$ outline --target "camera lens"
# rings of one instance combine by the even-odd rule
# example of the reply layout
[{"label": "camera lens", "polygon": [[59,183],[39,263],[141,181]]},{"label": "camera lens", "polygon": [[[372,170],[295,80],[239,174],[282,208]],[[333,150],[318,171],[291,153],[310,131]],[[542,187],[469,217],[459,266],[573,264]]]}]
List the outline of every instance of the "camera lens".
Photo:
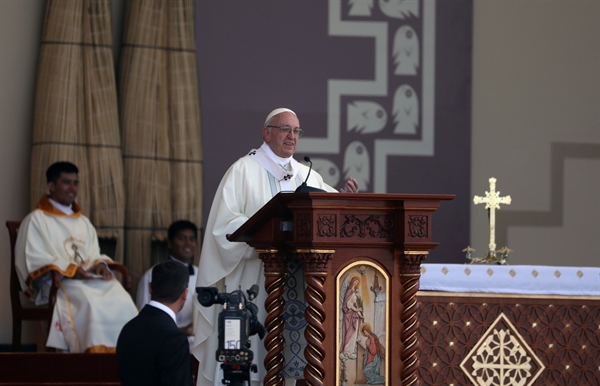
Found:
[{"label": "camera lens", "polygon": [[205,307],[209,307],[213,305],[217,298],[218,293],[218,289],[214,287],[197,287],[196,290],[198,294],[198,300],[201,305]]},{"label": "camera lens", "polygon": [[212,301],[213,299],[210,293],[206,292],[203,293],[198,295],[198,299],[201,305],[202,304],[204,306],[208,306],[212,305]]}]

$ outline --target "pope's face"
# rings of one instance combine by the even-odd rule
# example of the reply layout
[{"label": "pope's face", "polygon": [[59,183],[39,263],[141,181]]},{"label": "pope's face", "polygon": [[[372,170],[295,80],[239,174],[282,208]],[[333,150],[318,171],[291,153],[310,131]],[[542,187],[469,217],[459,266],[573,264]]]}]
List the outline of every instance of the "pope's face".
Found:
[{"label": "pope's face", "polygon": [[[297,142],[299,138],[297,134],[294,134],[292,129],[289,133],[283,133],[278,127],[272,127],[268,128],[266,126],[263,130],[263,137],[265,141],[276,155],[283,158],[287,158],[293,156],[296,150]],[[288,126],[294,129],[299,128],[299,121],[296,115],[289,112],[285,112],[276,116],[274,120],[271,122],[271,126]]]},{"label": "pope's face", "polygon": [[172,256],[176,259],[180,261],[185,263],[189,263],[194,257],[195,251],[197,245],[197,241],[196,234],[190,229],[185,229],[180,231],[174,236],[173,240],[168,240],[168,247]]},{"label": "pope's face", "polygon": [[70,206],[74,201],[78,193],[79,182],[77,173],[61,173],[61,174],[57,181],[48,183],[48,188],[50,192],[50,198],[59,203],[66,206]]}]

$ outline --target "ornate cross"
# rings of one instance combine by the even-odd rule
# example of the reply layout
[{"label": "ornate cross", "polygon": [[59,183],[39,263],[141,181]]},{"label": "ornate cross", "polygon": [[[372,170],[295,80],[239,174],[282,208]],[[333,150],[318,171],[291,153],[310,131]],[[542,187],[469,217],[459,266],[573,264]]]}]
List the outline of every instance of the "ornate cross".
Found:
[{"label": "ornate cross", "polygon": [[500,208],[500,204],[504,204],[509,205],[511,202],[511,197],[509,196],[500,197],[500,192],[495,190],[496,186],[496,179],[492,177],[489,179],[490,187],[490,191],[485,191],[485,197],[475,196],[473,200],[474,204],[479,204],[484,203],[486,204],[485,208],[490,210],[490,238],[489,251],[494,253],[496,248],[495,239],[495,210]]}]

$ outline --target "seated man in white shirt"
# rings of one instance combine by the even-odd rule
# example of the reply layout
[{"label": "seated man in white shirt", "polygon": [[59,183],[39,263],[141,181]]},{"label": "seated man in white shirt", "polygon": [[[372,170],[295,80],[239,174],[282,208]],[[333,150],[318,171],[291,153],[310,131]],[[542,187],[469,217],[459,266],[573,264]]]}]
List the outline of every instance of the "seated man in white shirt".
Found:
[{"label": "seated man in white shirt", "polygon": [[[195,224],[186,220],[179,220],[172,223],[168,229],[168,237],[167,246],[169,250],[169,256],[168,260],[173,260],[186,266],[189,273],[189,293],[194,295],[198,271],[198,267],[192,264],[196,252],[197,240],[197,228]],[[192,327],[193,321],[193,295],[188,297],[182,309],[177,315],[177,326],[184,331],[188,337],[191,348],[194,341],[194,332]],[[143,276],[138,285],[136,306],[141,310],[150,300],[149,284],[152,276],[152,267]]]}]

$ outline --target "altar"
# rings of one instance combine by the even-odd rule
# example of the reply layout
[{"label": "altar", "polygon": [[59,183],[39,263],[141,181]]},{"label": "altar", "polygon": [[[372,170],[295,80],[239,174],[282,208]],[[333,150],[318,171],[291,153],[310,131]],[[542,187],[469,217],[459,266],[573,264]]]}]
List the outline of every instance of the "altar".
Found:
[{"label": "altar", "polygon": [[423,264],[421,268],[420,291],[416,294],[419,301],[420,364],[419,379],[425,385],[492,385],[596,385],[600,384],[600,278],[600,267],[566,267],[460,264]]}]

